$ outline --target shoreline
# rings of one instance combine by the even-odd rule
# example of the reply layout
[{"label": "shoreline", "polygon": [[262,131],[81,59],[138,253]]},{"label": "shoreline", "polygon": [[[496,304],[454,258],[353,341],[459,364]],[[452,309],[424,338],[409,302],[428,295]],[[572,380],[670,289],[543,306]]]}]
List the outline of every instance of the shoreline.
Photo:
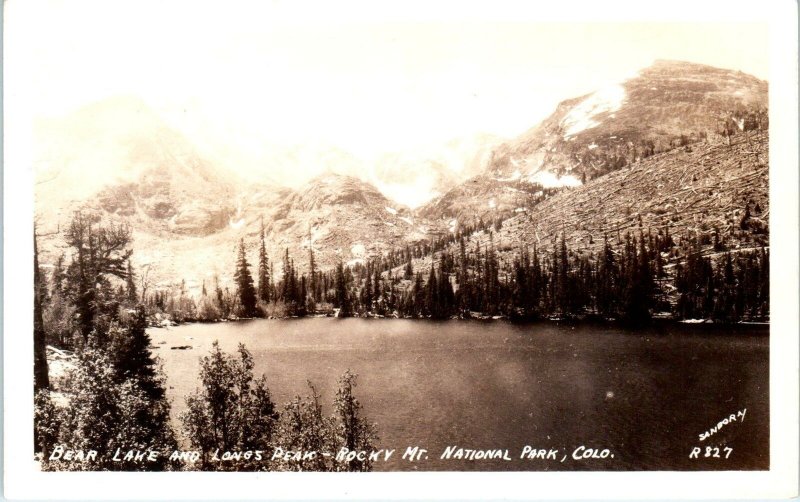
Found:
[{"label": "shoreline", "polygon": [[354,319],[376,321],[396,320],[411,321],[422,321],[438,323],[453,322],[488,322],[503,321],[513,324],[549,324],[617,326],[629,329],[646,329],[658,326],[675,325],[687,328],[697,327],[712,328],[771,328],[771,323],[767,321],[741,321],[734,323],[728,323],[711,320],[702,320],[692,319],[678,320],[673,318],[655,317],[648,323],[640,325],[632,325],[618,319],[607,319],[596,317],[570,318],[516,318],[505,316],[457,317],[438,319],[422,317],[367,316],[339,317],[324,315],[309,315],[303,316],[269,317],[257,317],[201,321],[195,320],[179,322],[170,321],[170,325],[156,324],[149,324],[147,328],[166,329],[187,325],[233,323],[253,321],[289,321],[309,319],[324,319],[341,320]]}]

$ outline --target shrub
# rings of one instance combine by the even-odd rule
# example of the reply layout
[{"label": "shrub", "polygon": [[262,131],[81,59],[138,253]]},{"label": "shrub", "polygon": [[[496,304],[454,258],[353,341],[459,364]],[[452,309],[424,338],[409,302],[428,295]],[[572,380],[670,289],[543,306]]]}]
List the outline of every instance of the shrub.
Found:
[{"label": "shrub", "polygon": [[[253,381],[253,358],[242,343],[238,347],[238,358],[222,352],[215,340],[210,354],[201,359],[200,377],[202,386],[186,398],[187,409],[180,417],[184,432],[192,446],[199,449],[201,456],[201,470],[266,470],[270,464],[266,461],[272,453],[271,441],[277,414],[264,378]],[[253,457],[235,462],[211,461],[217,449],[221,451],[262,451],[262,458]]]},{"label": "shrub", "polygon": [[263,302],[259,302],[258,307],[263,313],[264,317],[279,318],[288,317],[289,310],[287,306],[282,299],[265,303]]},{"label": "shrub", "polygon": [[217,320],[221,317],[220,312],[213,298],[204,294],[200,299],[197,311],[197,317],[200,322],[212,322]]},{"label": "shrub", "polygon": [[[117,381],[115,369],[105,351],[90,343],[78,355],[75,368],[71,374],[71,386],[66,407],[56,407],[51,396],[45,393],[38,393],[35,403],[35,429],[42,455],[42,470],[111,470],[122,471],[145,470],[161,471],[175,466],[168,463],[165,453],[175,448],[176,444],[169,422],[169,403],[164,399],[150,399],[134,379],[125,379],[121,384]],[[116,446],[123,450],[153,450],[161,453],[155,462],[114,461],[113,457]],[[88,451],[98,450],[97,459],[69,460],[49,460],[55,443],[67,449]]]}]

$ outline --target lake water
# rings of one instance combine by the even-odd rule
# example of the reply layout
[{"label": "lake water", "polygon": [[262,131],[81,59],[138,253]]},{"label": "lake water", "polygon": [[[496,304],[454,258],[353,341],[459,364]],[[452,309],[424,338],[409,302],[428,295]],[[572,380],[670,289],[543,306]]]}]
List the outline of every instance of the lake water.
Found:
[{"label": "lake water", "polygon": [[[241,341],[254,355],[256,375],[266,374],[273,399],[281,406],[295,395],[307,395],[307,379],[315,384],[329,413],[338,377],[348,368],[359,375],[355,392],[368,418],[377,425],[380,448],[397,449],[388,463],[375,462],[375,470],[732,470],[769,468],[768,329],[761,327],[718,328],[667,323],[644,330],[629,330],[607,325],[543,323],[517,324],[505,321],[447,321],[311,318],[284,320],[259,320],[183,326],[148,330],[164,364],[174,417],[185,408],[183,397],[198,386],[199,357],[207,355],[215,339],[225,351],[233,352]],[[507,449],[510,459],[477,460],[441,459],[442,454],[450,445],[468,449]],[[573,459],[576,447],[608,450],[606,458]],[[399,458],[409,445],[426,449],[427,460],[412,462]],[[519,458],[525,446],[550,452],[551,458]],[[698,437],[727,418],[728,422],[703,442]],[[170,350],[170,346],[191,345],[191,350]],[[694,447],[700,447],[699,458],[689,458]]]}]

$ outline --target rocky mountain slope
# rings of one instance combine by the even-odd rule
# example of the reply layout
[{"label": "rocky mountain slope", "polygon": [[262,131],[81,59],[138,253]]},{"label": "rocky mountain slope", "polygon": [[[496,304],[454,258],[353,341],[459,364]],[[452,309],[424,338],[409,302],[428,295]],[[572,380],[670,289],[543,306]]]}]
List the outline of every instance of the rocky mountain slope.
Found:
[{"label": "rocky mountain slope", "polygon": [[[765,246],[769,244],[769,140],[767,132],[750,132],[734,136],[731,144],[706,142],[674,149],[648,158],[574,188],[565,189],[526,212],[505,220],[500,230],[492,238],[497,249],[514,253],[523,245],[548,251],[563,234],[569,248],[578,252],[595,253],[601,250],[605,236],[615,245],[624,239],[625,233],[669,232],[677,241],[699,238],[708,254],[713,252],[713,245],[717,240],[728,249],[743,249]],[[483,233],[471,239],[484,245],[489,245],[489,236]]]},{"label": "rocky mountain slope", "polygon": [[485,218],[508,217],[543,187],[576,186],[654,154],[706,139],[755,127],[766,120],[768,84],[744,73],[685,62],[658,61],[629,80],[585,96],[563,101],[550,117],[521,136],[494,149],[486,172],[468,181],[422,208],[420,213],[432,219],[468,218],[478,216]]},{"label": "rocky mountain slope", "polygon": [[302,188],[287,193],[278,202],[262,205],[249,202],[244,222],[244,231],[254,243],[260,229],[260,224],[263,218],[267,243],[278,252],[288,247],[300,270],[305,269],[309,247],[313,248],[317,263],[322,267],[330,267],[340,260],[352,263],[380,254],[394,247],[402,247],[405,243],[426,239],[433,230],[427,222],[413,216],[409,210],[391,201],[371,185],[353,177],[328,173],[314,178]]},{"label": "rocky mountain slope", "polygon": [[[117,98],[81,109],[62,120],[39,124],[36,166],[37,180],[35,191],[37,224],[44,263],[53,262],[66,250],[60,231],[66,228],[75,210],[94,213],[105,220],[128,224],[134,233],[134,266],[148,272],[151,283],[166,286],[186,281],[190,290],[217,276],[224,282],[229,281],[239,239],[245,238],[253,265],[256,261],[257,242],[262,221],[265,227],[268,254],[277,262],[287,248],[301,271],[307,266],[309,245],[315,250],[318,266],[328,267],[340,260],[353,263],[410,241],[429,238],[430,225],[381,194],[375,187],[354,177],[324,173],[295,190],[270,183],[248,184],[203,158],[183,135],[167,126],[144,102],[131,98]],[[282,269],[276,266],[276,279]]]},{"label": "rocky mountain slope", "polygon": [[370,185],[355,178],[330,173],[319,176],[297,190],[252,186],[239,194],[229,223],[226,227],[208,235],[165,235],[140,230],[135,227],[134,263],[138,270],[147,270],[155,288],[175,288],[183,280],[188,291],[198,293],[204,282],[209,287],[218,279],[222,285],[230,284],[240,239],[244,239],[248,257],[254,273],[258,260],[258,246],[262,221],[264,225],[266,250],[273,267],[275,281],[281,278],[282,272],[281,260],[286,249],[300,273],[308,270],[310,248],[314,249],[315,261],[319,269],[329,269],[340,261],[350,264],[359,263],[390,249],[404,247],[406,243],[427,239],[436,232],[429,223],[413,216],[407,208],[396,205]]},{"label": "rocky mountain slope", "polygon": [[[685,263],[698,242],[701,255],[715,260],[728,250],[732,253],[769,248],[769,132],[753,131],[735,135],[730,142],[705,142],[674,149],[648,158],[574,188],[567,188],[529,209],[503,221],[501,228],[493,227],[463,236],[465,248],[470,255],[477,249],[495,251],[499,261],[501,279],[506,280],[513,276],[513,264],[524,248],[530,252],[536,247],[540,256],[548,255],[557,249],[563,237],[571,258],[587,258],[594,262],[602,251],[605,239],[617,257],[626,244],[626,234],[637,238],[650,235],[670,236],[675,246],[661,255],[666,276],[674,278],[676,263]],[[412,260],[413,270],[429,270],[441,261],[441,252]],[[459,255],[460,244],[456,240],[445,247],[451,258]],[[675,283],[663,285],[668,298],[674,302]],[[405,264],[392,270],[393,277],[402,277]],[[404,281],[404,287],[412,288],[412,281]]]},{"label": "rocky mountain slope", "polygon": [[550,187],[518,177],[503,178],[482,174],[467,180],[419,209],[417,214],[439,224],[446,224],[452,228],[464,223],[472,223],[479,219],[486,221],[503,220],[521,212],[550,196],[558,188]]},{"label": "rocky mountain slope", "polygon": [[180,133],[170,128],[142,102],[133,98],[114,98],[82,109],[62,120],[39,124],[36,137],[39,141],[35,151],[40,154],[36,161],[37,183],[35,189],[37,214],[44,223],[63,223],[76,207],[86,207],[126,220],[139,230],[186,235],[207,235],[226,227],[235,209],[236,182],[234,177],[214,166],[198,155],[192,144]]}]

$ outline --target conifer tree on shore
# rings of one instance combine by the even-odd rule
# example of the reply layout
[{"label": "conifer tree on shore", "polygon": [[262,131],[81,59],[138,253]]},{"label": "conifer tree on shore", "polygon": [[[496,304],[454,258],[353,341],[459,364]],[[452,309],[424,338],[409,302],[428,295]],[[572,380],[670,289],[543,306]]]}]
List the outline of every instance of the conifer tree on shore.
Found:
[{"label": "conifer tree on shore", "polygon": [[257,299],[252,277],[249,270],[249,263],[247,262],[246,251],[243,238],[240,242],[236,270],[234,277],[241,309],[241,314],[246,317],[252,317],[256,315],[256,305]]},{"label": "conifer tree on shore", "polygon": [[265,247],[265,240],[263,220],[262,219],[260,228],[258,276],[258,300],[265,303],[271,301],[271,292],[272,286],[271,281],[270,266]]}]

